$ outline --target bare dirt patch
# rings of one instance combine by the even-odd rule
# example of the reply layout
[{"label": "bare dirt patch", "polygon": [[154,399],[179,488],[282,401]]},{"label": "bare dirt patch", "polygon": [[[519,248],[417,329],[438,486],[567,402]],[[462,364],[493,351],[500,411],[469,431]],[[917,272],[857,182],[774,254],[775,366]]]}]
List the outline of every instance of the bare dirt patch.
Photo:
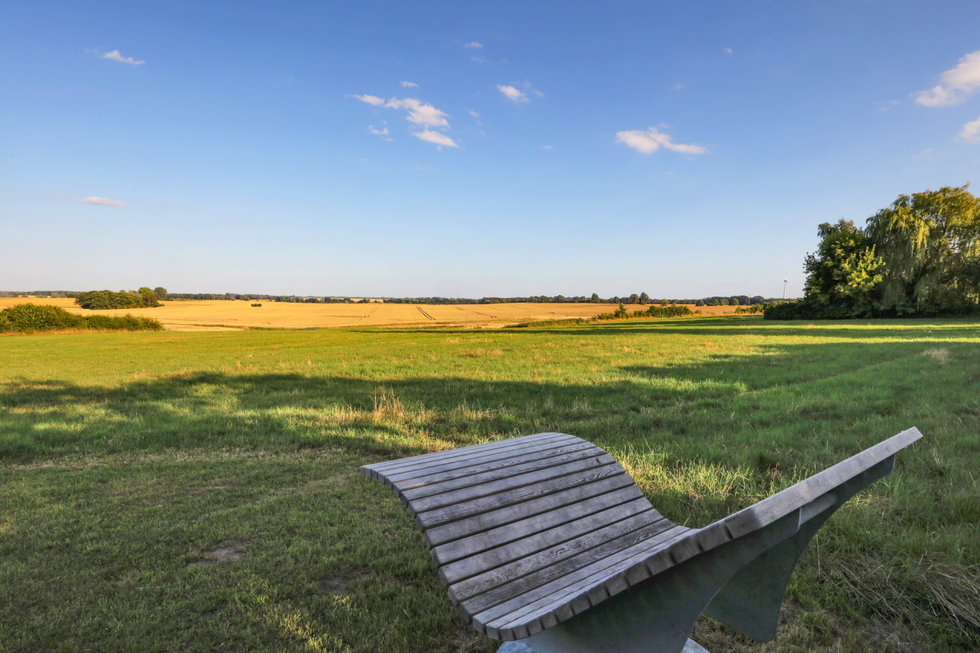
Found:
[{"label": "bare dirt patch", "polygon": [[347,570],[343,573],[325,578],[318,582],[318,586],[322,594],[333,595],[342,595],[347,593],[348,584],[354,581],[359,580],[369,575],[368,571],[356,568]]},{"label": "bare dirt patch", "polygon": [[211,550],[205,553],[202,558],[195,562],[195,566],[203,567],[240,560],[244,554],[239,544],[226,547],[219,547]]}]

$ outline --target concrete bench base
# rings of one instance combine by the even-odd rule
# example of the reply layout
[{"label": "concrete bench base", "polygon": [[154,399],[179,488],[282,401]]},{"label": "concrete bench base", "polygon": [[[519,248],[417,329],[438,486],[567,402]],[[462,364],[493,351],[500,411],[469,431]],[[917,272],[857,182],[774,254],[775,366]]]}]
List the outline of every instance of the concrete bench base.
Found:
[{"label": "concrete bench base", "polygon": [[[496,653],[542,653],[532,648],[524,641],[520,642],[515,641],[503,643],[498,649]],[[681,653],[711,653],[692,639],[688,639]]]}]

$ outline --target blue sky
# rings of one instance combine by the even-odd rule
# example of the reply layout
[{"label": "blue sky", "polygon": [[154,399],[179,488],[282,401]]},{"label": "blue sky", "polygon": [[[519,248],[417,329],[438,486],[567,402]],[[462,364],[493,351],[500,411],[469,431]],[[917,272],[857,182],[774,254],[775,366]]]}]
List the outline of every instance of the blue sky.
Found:
[{"label": "blue sky", "polygon": [[802,295],[804,255],[817,247],[816,225],[844,217],[859,224],[902,194],[977,181],[980,161],[980,3],[964,2],[491,2],[276,2],[56,2],[9,0],[0,9],[0,289],[114,289],[161,285],[174,292],[248,292],[363,296],[618,295],[644,291],[655,297],[698,297],[718,294],[781,295],[786,278],[790,297]]}]

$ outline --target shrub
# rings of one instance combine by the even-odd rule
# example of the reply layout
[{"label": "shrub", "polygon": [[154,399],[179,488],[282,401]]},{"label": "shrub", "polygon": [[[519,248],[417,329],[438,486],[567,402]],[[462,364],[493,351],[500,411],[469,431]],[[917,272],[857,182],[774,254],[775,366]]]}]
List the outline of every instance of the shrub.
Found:
[{"label": "shrub", "polygon": [[18,332],[33,333],[41,331],[77,329],[151,331],[163,330],[162,324],[156,319],[127,315],[121,317],[97,315],[89,316],[76,315],[59,307],[26,303],[9,307],[0,311],[0,332]]}]

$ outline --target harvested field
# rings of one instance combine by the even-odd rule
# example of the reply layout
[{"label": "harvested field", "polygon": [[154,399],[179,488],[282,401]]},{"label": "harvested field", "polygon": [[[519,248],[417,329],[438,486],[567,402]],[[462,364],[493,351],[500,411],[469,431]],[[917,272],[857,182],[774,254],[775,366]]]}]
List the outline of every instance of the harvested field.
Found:
[{"label": "harvested field", "polygon": [[[372,303],[362,304],[315,304],[272,302],[263,301],[261,307],[254,307],[252,301],[206,300],[185,300],[167,301],[159,308],[91,311],[78,308],[72,299],[64,298],[0,298],[0,308],[26,302],[54,305],[80,314],[137,315],[159,319],[169,331],[227,330],[260,328],[292,329],[361,326],[405,326],[418,324],[473,325],[500,327],[531,321],[594,317],[599,314],[616,311],[616,305],[584,303],[539,303],[430,305]],[[691,309],[706,315],[734,315],[735,306],[711,306],[697,307],[689,305]],[[627,305],[628,311],[643,310],[645,306]]]}]

